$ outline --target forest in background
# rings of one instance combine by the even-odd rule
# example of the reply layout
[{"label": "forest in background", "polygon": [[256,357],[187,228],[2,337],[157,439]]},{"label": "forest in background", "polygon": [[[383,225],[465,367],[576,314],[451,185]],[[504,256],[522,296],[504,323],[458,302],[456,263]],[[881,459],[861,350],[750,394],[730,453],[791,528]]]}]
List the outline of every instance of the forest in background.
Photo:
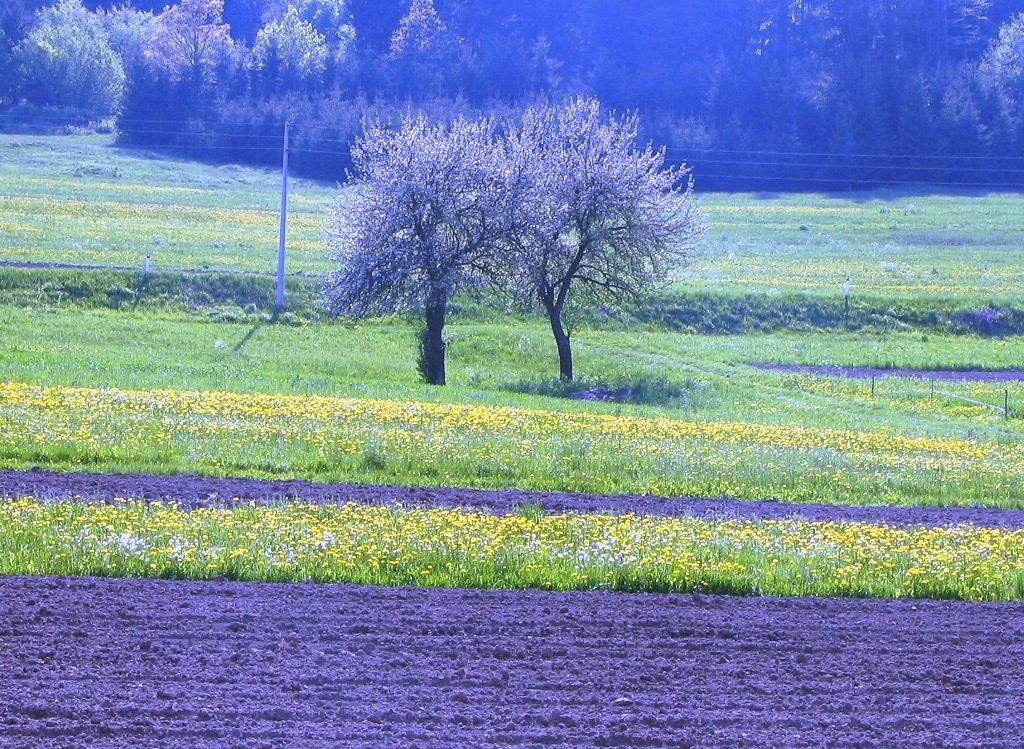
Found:
[{"label": "forest in background", "polygon": [[943,187],[1024,188],[1024,0],[718,0],[653,0],[629,5],[609,0],[502,0],[187,0],[164,8],[160,2],[6,0],[0,11],[0,125],[9,130],[101,122],[116,128],[124,143],[177,148],[199,158],[272,165],[278,163],[284,121],[291,123],[294,168],[314,178],[341,179],[350,165],[347,148],[367,117],[388,120],[413,109],[439,119],[481,114],[513,116],[527,103],[590,93],[615,110],[639,110],[644,128],[641,137],[667,149],[669,160],[692,165],[701,190],[851,190],[886,185],[927,184]]}]

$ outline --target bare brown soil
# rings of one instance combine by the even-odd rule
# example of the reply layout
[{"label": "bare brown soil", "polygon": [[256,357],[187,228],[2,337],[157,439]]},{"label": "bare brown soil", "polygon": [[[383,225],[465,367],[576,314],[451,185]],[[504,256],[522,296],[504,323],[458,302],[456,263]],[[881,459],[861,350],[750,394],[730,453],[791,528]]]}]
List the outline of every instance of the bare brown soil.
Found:
[{"label": "bare brown soil", "polygon": [[0,741],[5,749],[103,748],[246,749],[324,747],[831,747],[1016,747],[1024,734],[1024,606],[1016,604],[809,599],[750,599],[694,596],[397,589],[346,586],[14,577],[0,579]]},{"label": "bare brown soil", "polygon": [[[0,579],[0,747],[16,749],[63,747],[211,749],[278,747],[663,746],[696,747],[1012,747],[1024,731],[1024,604],[705,597],[666,595],[476,591],[234,583],[11,577]],[[849,508],[713,499],[632,497],[368,486],[207,478],[2,471],[0,494],[175,499],[189,507],[256,500],[364,501],[487,507],[502,512],[523,504],[539,504],[550,510],[687,512],[713,515],[843,517],[885,522],[959,522],[1024,527],[1023,512],[960,508]]]},{"label": "bare brown soil", "polygon": [[37,469],[28,471],[0,470],[0,496],[15,497],[28,495],[51,499],[74,498],[105,500],[120,498],[178,501],[186,508],[252,502],[267,503],[298,500],[319,503],[354,501],[373,503],[451,507],[456,506],[482,508],[505,514],[522,506],[537,505],[549,512],[627,512],[662,515],[690,514],[706,517],[831,520],[908,525],[942,526],[969,523],[983,527],[1024,528],[1024,511],[973,507],[887,506],[856,507],[824,504],[796,504],[774,501],[752,501],[727,498],[659,497],[633,495],[615,496],[517,490],[490,490],[319,483],[305,481],[126,474],[63,473]]}]

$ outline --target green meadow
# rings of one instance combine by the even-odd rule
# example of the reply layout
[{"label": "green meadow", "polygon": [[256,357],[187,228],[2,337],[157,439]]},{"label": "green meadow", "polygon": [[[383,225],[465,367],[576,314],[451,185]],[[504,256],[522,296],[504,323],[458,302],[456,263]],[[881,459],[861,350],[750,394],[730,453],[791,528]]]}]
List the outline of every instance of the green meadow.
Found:
[{"label": "green meadow", "polygon": [[[799,293],[838,297],[848,277],[853,294],[901,300],[925,297],[1012,302],[1024,291],[1024,197],[1014,194],[881,191],[831,195],[701,194],[698,174],[697,195],[710,223],[710,232],[698,256],[676,272],[678,287],[689,292],[782,294]],[[236,166],[198,164],[156,152],[118,147],[110,135],[66,136],[0,135],[0,256],[3,260],[139,268],[150,254],[155,268],[274,272],[276,259],[280,178],[277,172]],[[329,270],[324,229],[339,192],[336,185],[292,178],[289,190],[289,272],[315,274]]]},{"label": "green meadow", "polygon": [[[14,467],[287,476],[336,480],[653,493],[699,493],[823,502],[1020,505],[1023,384],[837,379],[756,369],[758,363],[954,369],[1024,369],[1024,351],[1014,337],[975,334],[986,309],[1013,327],[1019,311],[1024,202],[1016,195],[889,194],[813,195],[699,195],[712,229],[698,256],[679,270],[671,287],[627,314],[591,310],[572,334],[579,382],[559,383],[553,342],[544,322],[528,313],[510,315],[479,300],[460,300],[447,328],[449,387],[424,387],[415,370],[417,320],[390,318],[350,323],[328,318],[318,306],[316,276],[330,267],[322,237],[333,204],[345,188],[294,179],[290,223],[290,311],[275,323],[268,313],[273,280],[249,273],[271,270],[276,249],[279,174],[235,166],[192,163],[165,154],[119,148],[110,136],[0,136],[0,261],[81,265],[84,270],[0,267],[0,382],[7,383],[0,414],[4,435],[0,464]],[[204,421],[145,407],[127,416],[117,406],[154,390],[217,400],[240,394],[271,398],[265,410]],[[442,409],[445,429],[423,422],[403,426],[403,404]],[[599,384],[617,391],[621,402],[586,402],[566,397]],[[322,395],[326,414],[290,415],[291,404]],[[381,410],[348,422],[347,401],[388,403]],[[846,319],[841,294],[846,277],[852,282],[852,318]],[[144,255],[154,256],[153,278],[140,278]],[[731,335],[701,335],[704,329],[739,332]]]}]

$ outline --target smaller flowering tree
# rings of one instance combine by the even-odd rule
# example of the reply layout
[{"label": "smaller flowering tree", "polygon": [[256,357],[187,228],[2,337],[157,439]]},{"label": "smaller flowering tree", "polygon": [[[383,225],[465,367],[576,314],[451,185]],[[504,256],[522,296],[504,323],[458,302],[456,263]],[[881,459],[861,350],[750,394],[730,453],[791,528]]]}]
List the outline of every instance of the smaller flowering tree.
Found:
[{"label": "smaller flowering tree", "polygon": [[326,43],[329,72],[332,68],[335,74],[341,72],[341,68],[349,62],[355,46],[356,32],[352,22],[352,16],[345,0],[298,0],[295,4],[301,20],[310,24]]},{"label": "smaller flowering tree", "polygon": [[326,40],[311,24],[300,17],[298,10],[293,7],[279,20],[267,24],[258,32],[251,54],[251,64],[264,83],[286,90],[300,89],[309,85],[324,74],[328,55]]},{"label": "smaller flowering tree", "polygon": [[690,256],[707,228],[692,199],[692,183],[685,168],[665,168],[665,151],[635,148],[639,120],[635,114],[621,119],[605,114],[596,98],[577,98],[563,106],[541,105],[529,108],[523,114],[521,126],[510,135],[508,152],[512,215],[504,240],[514,272],[508,277],[516,294],[539,302],[548,317],[558,350],[561,378],[572,381],[574,375],[570,337],[564,317],[567,305],[574,294],[590,301],[617,304],[651,289]]},{"label": "smaller flowering tree", "polygon": [[445,346],[443,332],[449,305],[456,292],[497,276],[496,248],[503,220],[501,180],[502,154],[491,120],[471,121],[459,119],[449,126],[430,124],[422,117],[404,119],[396,130],[378,124],[370,125],[352,148],[352,158],[358,174],[352,188],[339,198],[328,233],[333,258],[340,265],[325,281],[326,304],[330,312],[357,318],[376,313],[419,311],[424,315],[420,368],[428,384],[445,385]]},{"label": "smaller flowering tree", "polygon": [[438,13],[432,0],[412,0],[409,11],[401,20],[392,36],[388,56],[397,85],[404,90],[421,95],[443,89],[446,83],[459,78],[458,72],[461,40],[451,32]]},{"label": "smaller flowering tree", "polygon": [[[1001,27],[997,37],[992,43],[979,65],[980,78],[986,86],[999,92],[1009,105],[1009,109],[1019,118],[1024,107],[1024,13],[1019,13]],[[1020,107],[1014,111],[1014,105]]]},{"label": "smaller flowering tree", "polygon": [[182,0],[181,5],[168,5],[156,19],[154,31],[146,56],[156,67],[164,69],[175,83],[184,82],[194,94],[215,82],[217,68],[230,56],[233,46],[228,26],[224,21],[224,0]]}]

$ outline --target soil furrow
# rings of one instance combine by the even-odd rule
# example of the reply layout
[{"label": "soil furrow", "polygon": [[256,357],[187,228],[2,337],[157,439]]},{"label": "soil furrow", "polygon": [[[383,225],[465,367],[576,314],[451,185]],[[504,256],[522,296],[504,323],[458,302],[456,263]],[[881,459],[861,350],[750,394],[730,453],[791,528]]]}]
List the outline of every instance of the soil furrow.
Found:
[{"label": "soil furrow", "polygon": [[788,518],[827,521],[848,521],[900,525],[944,526],[968,523],[981,527],[1024,529],[1024,510],[970,507],[906,506],[850,506],[716,498],[625,496],[528,491],[516,489],[492,490],[318,483],[309,481],[126,474],[65,473],[37,469],[28,471],[0,470],[0,496],[16,497],[29,495],[57,499],[76,497],[101,500],[120,498],[178,501],[187,509],[205,506],[248,502],[269,503],[292,499],[318,503],[350,501],[412,505],[478,507],[504,514],[524,505],[538,505],[550,512],[605,512],[662,515],[689,514],[708,517],[783,519]]}]

